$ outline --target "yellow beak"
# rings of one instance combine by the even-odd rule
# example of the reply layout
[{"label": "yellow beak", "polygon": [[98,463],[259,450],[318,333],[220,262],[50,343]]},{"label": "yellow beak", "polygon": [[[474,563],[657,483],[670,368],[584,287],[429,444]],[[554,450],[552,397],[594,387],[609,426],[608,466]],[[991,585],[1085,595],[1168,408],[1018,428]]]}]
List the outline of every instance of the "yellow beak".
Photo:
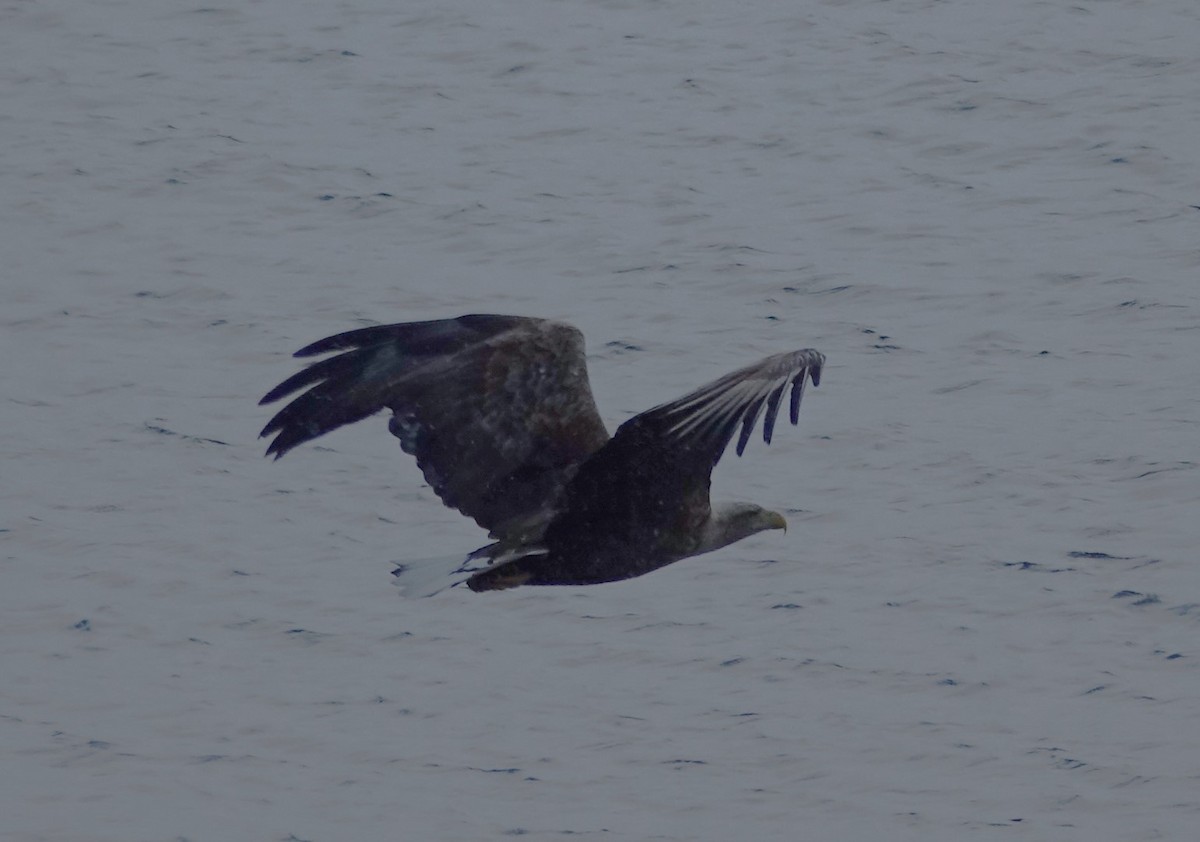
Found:
[{"label": "yellow beak", "polygon": [[780,513],[773,511],[766,511],[764,521],[767,529],[783,529],[786,533],[788,525],[786,520]]}]

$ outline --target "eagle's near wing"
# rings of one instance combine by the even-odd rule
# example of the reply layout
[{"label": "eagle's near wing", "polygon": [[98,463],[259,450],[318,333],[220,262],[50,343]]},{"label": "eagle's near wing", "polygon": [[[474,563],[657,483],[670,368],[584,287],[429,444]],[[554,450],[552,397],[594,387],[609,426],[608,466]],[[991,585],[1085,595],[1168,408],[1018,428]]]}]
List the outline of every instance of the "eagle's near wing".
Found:
[{"label": "eagle's near wing", "polygon": [[736,450],[741,456],[761,414],[763,441],[770,444],[779,410],[790,385],[789,420],[795,426],[806,381],[819,385],[824,356],[816,350],[806,349],[772,356],[724,376],[677,399],[648,410],[622,424],[611,440],[582,465],[566,489],[567,511],[548,530],[546,540],[569,544],[571,534],[618,536],[630,546],[649,546],[668,556],[682,557],[701,550],[702,530],[711,515],[709,495],[711,473],[740,426]]},{"label": "eagle's near wing", "polygon": [[313,364],[272,389],[259,403],[267,404],[307,387],[271,419],[260,435],[277,434],[266,452],[278,458],[300,444],[386,408],[394,412],[390,427],[405,451],[415,456],[427,481],[446,504],[466,514],[502,541],[535,539],[555,511],[563,488],[579,464],[609,439],[590,392],[582,333],[567,324],[541,319],[491,315],[470,315],[452,319],[363,328],[324,339],[296,351],[297,358],[342,350],[338,355]]}]

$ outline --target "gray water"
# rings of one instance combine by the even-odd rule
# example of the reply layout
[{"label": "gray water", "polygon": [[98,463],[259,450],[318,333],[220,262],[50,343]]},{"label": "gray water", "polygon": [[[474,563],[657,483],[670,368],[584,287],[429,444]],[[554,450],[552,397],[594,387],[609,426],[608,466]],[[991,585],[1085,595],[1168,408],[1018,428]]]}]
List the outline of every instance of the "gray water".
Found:
[{"label": "gray water", "polygon": [[[1197,425],[1199,8],[1190,0],[1087,2],[591,2],[263,2],[228,8],[121,1],[20,4],[5,10],[0,222],[5,232],[0,570],[0,816],[13,841],[604,838],[609,840],[1187,839],[1195,832],[1200,727]],[[823,384],[807,396],[800,423],[718,466],[715,493],[788,511],[793,527],[615,585],[400,599],[388,576],[391,561],[467,552],[485,541],[479,528],[439,503],[377,417],[271,463],[261,458],[259,395],[297,368],[289,353],[309,341],[360,325],[467,313],[522,313],[567,319],[586,331],[596,398],[609,425],[769,353],[812,345],[829,356]]]}]

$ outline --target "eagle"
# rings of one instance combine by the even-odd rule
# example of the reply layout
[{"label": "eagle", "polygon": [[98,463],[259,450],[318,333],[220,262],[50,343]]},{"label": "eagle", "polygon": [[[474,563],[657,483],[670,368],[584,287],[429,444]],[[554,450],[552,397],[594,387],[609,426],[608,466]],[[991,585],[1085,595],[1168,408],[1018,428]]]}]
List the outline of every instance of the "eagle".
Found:
[{"label": "eagle", "polygon": [[383,410],[390,410],[389,430],[416,461],[430,487],[446,505],[475,520],[494,541],[466,556],[399,564],[395,575],[411,579],[416,595],[429,595],[462,582],[475,592],[529,585],[589,585],[633,578],[683,559],[718,549],[764,530],[787,528],[783,515],[748,502],[711,503],[710,475],[736,432],[736,453],[741,456],[762,414],[762,438],[769,445],[784,396],[790,385],[789,418],[795,426],[806,381],[818,386],[825,357],[813,348],[775,354],[628,419],[610,436],[595,404],[589,382],[583,333],[560,320],[477,313],[456,318],[367,327],[324,338],[295,352],[296,358],[341,352],[308,366],[269,391],[259,403],[263,406],[304,389],[271,418],[259,435],[274,436],[265,454],[278,459],[301,444]]}]

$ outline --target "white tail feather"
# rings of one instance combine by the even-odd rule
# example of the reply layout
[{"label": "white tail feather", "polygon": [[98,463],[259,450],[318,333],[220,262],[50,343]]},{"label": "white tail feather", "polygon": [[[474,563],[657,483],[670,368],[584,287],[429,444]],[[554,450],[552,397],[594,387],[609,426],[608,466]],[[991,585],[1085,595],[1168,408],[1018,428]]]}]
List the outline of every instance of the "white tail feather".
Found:
[{"label": "white tail feather", "polygon": [[454,555],[410,560],[398,562],[393,574],[396,578],[394,582],[400,589],[403,596],[411,598],[420,598],[432,596],[465,581],[476,568],[471,567],[473,559],[465,559],[460,555]]},{"label": "white tail feather", "polygon": [[[532,555],[544,555],[548,550],[535,546],[527,546],[498,552],[498,545],[489,545],[473,552],[464,558],[458,555],[409,560],[397,563],[392,575],[403,596],[411,598],[429,597],[465,582],[473,574],[490,566],[502,564]],[[490,556],[493,551],[499,553],[494,557]]]}]

